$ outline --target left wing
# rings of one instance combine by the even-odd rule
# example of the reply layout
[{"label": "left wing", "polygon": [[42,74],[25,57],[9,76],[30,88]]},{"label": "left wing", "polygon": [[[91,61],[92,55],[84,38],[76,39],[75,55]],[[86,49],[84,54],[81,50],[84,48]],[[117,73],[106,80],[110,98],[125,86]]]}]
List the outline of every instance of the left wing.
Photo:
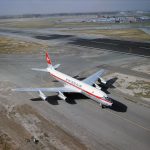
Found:
[{"label": "left wing", "polygon": [[101,69],[101,70],[90,76],[83,80],[81,81],[90,85],[92,85],[99,79],[97,78],[101,78],[101,76],[107,71],[103,69]]},{"label": "left wing", "polygon": [[40,92],[38,91],[46,92],[57,93],[62,92],[62,93],[66,92],[73,93],[79,93],[79,91],[77,91],[68,87],[57,87],[53,88],[21,88],[11,89],[14,91],[19,91],[26,92],[24,91],[29,92]]}]

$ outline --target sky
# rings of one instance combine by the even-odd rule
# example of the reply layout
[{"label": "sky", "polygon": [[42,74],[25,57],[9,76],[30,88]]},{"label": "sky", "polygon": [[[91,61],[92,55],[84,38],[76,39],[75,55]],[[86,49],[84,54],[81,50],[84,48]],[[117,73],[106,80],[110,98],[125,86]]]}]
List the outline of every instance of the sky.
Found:
[{"label": "sky", "polygon": [[150,0],[0,0],[0,15],[7,15],[26,14],[32,14],[43,13],[41,14],[50,13],[63,13],[82,12],[92,12],[111,11],[118,11],[135,10],[146,10],[144,11],[150,10]]}]

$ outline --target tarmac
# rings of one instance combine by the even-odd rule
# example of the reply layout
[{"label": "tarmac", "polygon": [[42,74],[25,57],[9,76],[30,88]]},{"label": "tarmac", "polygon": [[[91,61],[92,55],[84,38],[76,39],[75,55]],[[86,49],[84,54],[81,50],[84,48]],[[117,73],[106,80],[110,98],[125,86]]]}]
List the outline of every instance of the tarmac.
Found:
[{"label": "tarmac", "polygon": [[[52,120],[67,132],[78,138],[91,149],[100,150],[98,149],[113,150],[124,150],[128,149],[133,150],[139,149],[148,150],[150,146],[149,140],[150,138],[150,109],[142,105],[126,100],[122,94],[111,91],[109,95],[113,100],[114,104],[112,108],[101,109],[99,105],[93,101],[81,95],[75,94],[67,94],[69,100],[65,101],[59,99],[56,94],[45,93],[48,97],[46,102],[42,101],[39,97],[37,93],[26,93],[22,94],[27,96],[19,99],[16,93],[10,93],[17,98],[11,100],[14,103],[27,103],[38,111],[42,116],[48,120]],[[114,72],[118,72],[123,70],[122,65],[129,65],[126,69],[126,74],[137,74],[133,71],[130,71],[130,65],[137,64],[138,61],[144,62],[148,62],[150,59],[140,55],[149,56],[149,51],[145,48],[150,48],[149,44],[137,45],[140,43],[113,41],[115,40],[98,39],[89,40],[85,39],[68,42],[68,35],[65,43],[60,43],[57,47],[59,53],[54,53],[48,50],[54,64],[59,63],[61,64],[59,70],[71,76],[80,75],[85,71],[87,76],[105,66],[112,68],[111,71],[115,68]],[[11,55],[13,54],[5,55],[0,55],[0,67],[1,71],[0,76],[0,81],[9,81],[17,87],[51,87],[60,86],[61,84],[55,81],[48,73],[32,71],[30,68],[37,67],[41,68],[46,67],[44,52],[41,54],[30,54],[32,55],[25,54]],[[133,54],[128,54],[130,47],[133,51]],[[34,38],[33,34],[30,38]],[[139,51],[145,52],[143,54]],[[128,53],[121,53],[126,51]],[[144,76],[148,78],[147,74]],[[99,48],[98,50],[94,47]],[[59,38],[60,40],[64,38]]]}]

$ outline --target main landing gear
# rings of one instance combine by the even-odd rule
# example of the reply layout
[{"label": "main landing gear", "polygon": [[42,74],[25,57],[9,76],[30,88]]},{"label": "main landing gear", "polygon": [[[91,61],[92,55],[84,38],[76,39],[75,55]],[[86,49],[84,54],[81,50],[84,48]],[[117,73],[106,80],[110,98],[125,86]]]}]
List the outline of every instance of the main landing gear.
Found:
[{"label": "main landing gear", "polygon": [[106,107],[101,103],[100,102],[100,106],[102,109]]}]

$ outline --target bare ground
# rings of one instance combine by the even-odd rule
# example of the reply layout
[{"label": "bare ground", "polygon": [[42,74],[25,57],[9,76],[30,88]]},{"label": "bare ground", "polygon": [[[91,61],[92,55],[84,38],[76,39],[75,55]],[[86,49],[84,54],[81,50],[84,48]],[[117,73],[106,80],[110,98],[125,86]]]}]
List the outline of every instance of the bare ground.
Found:
[{"label": "bare ground", "polygon": [[150,95],[150,80],[142,78],[129,75],[127,75],[119,73],[111,73],[113,74],[109,74],[104,78],[107,80],[111,78],[116,77],[118,78],[114,85],[116,86],[116,90],[121,91],[123,93],[128,94],[132,96],[141,98],[141,99],[149,101]]},{"label": "bare ground", "polygon": [[[10,92],[10,88],[15,86],[13,84],[7,81],[1,81],[0,84],[0,110],[1,114],[0,121],[0,149],[10,149],[14,150],[19,149],[53,149],[62,149],[66,150],[75,149],[87,149],[87,147],[83,144],[75,137],[66,132],[57,125],[52,121],[49,121],[38,113],[37,111],[27,104],[15,104],[15,106],[12,100],[10,99],[14,99]],[[10,95],[6,97],[5,98],[6,93],[10,93]],[[33,137],[38,141],[34,142],[33,141]]]}]

